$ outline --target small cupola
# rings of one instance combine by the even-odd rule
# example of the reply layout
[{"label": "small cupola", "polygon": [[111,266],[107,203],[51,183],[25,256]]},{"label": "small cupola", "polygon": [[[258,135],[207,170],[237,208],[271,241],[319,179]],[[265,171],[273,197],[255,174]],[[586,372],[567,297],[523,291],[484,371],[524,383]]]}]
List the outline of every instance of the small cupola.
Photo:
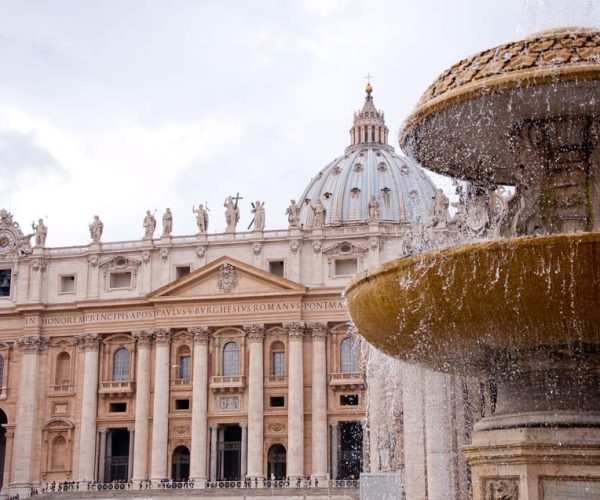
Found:
[{"label": "small cupola", "polygon": [[345,149],[347,153],[359,147],[371,147],[376,146],[380,147],[388,145],[388,129],[385,124],[384,113],[375,108],[372,95],[373,89],[372,85],[368,83],[365,88],[366,95],[364,105],[362,109],[354,114],[353,125],[350,131],[350,145]]}]

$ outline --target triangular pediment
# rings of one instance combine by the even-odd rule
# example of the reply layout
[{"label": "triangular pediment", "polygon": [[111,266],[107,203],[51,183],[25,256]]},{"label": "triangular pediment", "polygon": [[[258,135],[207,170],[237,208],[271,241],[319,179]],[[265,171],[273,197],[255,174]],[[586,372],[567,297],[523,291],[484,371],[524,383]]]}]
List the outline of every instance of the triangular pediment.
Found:
[{"label": "triangular pediment", "polygon": [[270,295],[291,295],[304,293],[307,289],[302,285],[290,280],[275,275],[227,256],[224,256],[191,273],[152,292],[147,298],[152,301],[167,301],[175,299],[197,298],[232,297]]}]

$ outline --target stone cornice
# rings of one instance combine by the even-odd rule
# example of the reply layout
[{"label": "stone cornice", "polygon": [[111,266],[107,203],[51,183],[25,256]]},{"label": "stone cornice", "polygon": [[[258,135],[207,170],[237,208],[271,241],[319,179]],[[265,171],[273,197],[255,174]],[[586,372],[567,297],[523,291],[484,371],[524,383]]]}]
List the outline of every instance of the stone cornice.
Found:
[{"label": "stone cornice", "polygon": [[242,326],[247,335],[248,342],[262,342],[264,338],[265,332],[265,328],[264,324],[250,324]]},{"label": "stone cornice", "polygon": [[81,351],[95,351],[99,350],[99,346],[100,336],[94,333],[88,333],[81,335],[75,336],[75,340]]},{"label": "stone cornice", "polygon": [[50,340],[46,338],[39,336],[28,336],[17,339],[17,345],[23,353],[37,353],[46,350],[49,346]]}]

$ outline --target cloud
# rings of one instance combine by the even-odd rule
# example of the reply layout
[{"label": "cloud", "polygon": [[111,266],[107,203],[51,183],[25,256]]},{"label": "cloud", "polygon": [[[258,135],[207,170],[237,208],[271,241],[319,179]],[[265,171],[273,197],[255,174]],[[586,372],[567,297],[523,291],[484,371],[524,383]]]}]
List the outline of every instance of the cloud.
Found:
[{"label": "cloud", "polygon": [[46,182],[50,178],[68,180],[68,174],[51,152],[37,144],[35,133],[25,133],[13,130],[5,129],[0,132],[0,195]]}]

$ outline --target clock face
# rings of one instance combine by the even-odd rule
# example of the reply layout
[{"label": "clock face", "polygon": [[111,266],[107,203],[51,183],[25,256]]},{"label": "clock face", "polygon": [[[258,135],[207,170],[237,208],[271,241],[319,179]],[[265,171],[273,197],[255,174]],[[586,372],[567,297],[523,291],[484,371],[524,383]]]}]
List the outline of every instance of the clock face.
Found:
[{"label": "clock face", "polygon": [[3,230],[0,233],[0,254],[7,253],[13,249],[15,245],[14,236],[11,231]]}]

